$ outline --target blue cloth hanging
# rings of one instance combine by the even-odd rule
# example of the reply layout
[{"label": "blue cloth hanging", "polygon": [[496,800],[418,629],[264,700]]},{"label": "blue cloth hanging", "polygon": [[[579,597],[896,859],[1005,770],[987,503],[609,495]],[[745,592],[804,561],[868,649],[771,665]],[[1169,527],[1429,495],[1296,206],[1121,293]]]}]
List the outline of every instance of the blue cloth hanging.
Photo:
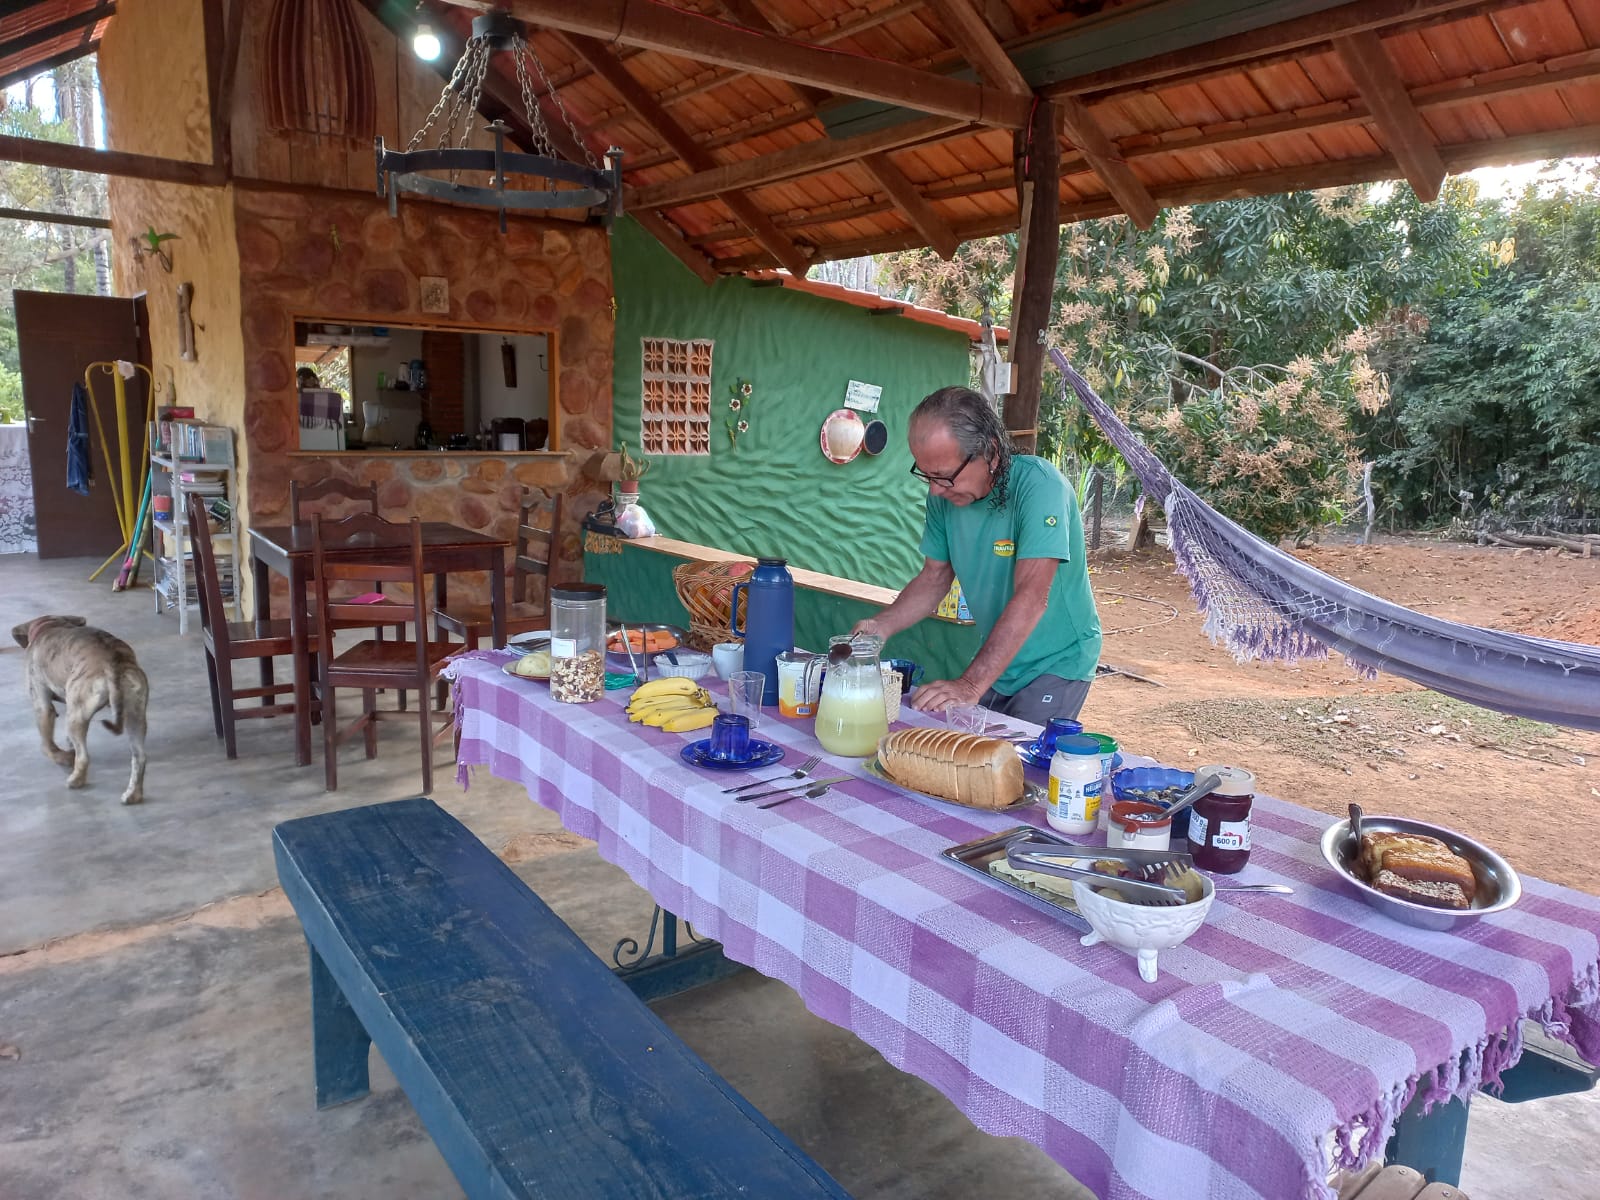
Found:
[{"label": "blue cloth hanging", "polygon": [[80,382],[74,384],[70,409],[67,437],[67,488],[88,496],[93,477],[90,452],[88,410],[89,397],[85,385]]}]

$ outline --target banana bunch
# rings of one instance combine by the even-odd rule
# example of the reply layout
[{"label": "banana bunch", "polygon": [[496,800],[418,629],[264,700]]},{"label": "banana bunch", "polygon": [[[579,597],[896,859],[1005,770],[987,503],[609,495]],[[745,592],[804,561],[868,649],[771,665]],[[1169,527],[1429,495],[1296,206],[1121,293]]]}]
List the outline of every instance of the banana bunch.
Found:
[{"label": "banana bunch", "polygon": [[718,713],[711,695],[691,680],[679,678],[663,678],[650,681],[637,688],[629,699],[628,712],[630,721],[661,728],[671,732],[685,732],[708,727]]}]

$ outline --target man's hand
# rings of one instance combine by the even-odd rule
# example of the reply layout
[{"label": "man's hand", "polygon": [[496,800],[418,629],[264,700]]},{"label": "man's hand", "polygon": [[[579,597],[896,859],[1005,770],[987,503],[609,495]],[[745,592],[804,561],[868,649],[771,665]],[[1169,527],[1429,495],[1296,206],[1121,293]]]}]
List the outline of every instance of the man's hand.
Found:
[{"label": "man's hand", "polygon": [[875,637],[882,641],[886,641],[889,635],[877,617],[862,619],[855,624],[851,631],[851,636],[868,636]]},{"label": "man's hand", "polygon": [[911,706],[918,711],[943,713],[946,708],[953,705],[964,706],[979,704],[984,690],[961,679],[926,682],[919,686],[910,699]]}]

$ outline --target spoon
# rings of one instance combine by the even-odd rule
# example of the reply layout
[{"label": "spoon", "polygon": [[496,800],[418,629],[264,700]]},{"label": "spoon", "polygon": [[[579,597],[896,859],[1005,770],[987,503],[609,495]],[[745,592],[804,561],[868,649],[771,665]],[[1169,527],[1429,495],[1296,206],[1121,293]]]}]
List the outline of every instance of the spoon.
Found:
[{"label": "spoon", "polygon": [[849,659],[854,651],[851,643],[842,642],[833,646],[830,650],[827,657],[827,665],[831,667],[841,664]]},{"label": "spoon", "polygon": [[1221,777],[1213,773],[1198,777],[1191,787],[1171,806],[1165,810],[1165,816],[1169,818],[1186,809],[1221,783]]},{"label": "spoon", "polygon": [[1352,802],[1349,806],[1349,821],[1347,833],[1344,839],[1344,855],[1352,868],[1360,861],[1361,847],[1361,827],[1363,812],[1359,804]]}]

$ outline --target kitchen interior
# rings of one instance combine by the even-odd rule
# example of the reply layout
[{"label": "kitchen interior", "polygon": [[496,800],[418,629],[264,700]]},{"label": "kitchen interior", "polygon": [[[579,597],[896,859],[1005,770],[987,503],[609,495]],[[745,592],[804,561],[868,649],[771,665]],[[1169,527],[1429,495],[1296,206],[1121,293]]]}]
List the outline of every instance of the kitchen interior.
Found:
[{"label": "kitchen interior", "polygon": [[550,410],[553,334],[367,324],[323,318],[303,318],[295,321],[295,358],[299,388],[299,448],[303,451],[490,451],[510,453],[553,449]]}]

